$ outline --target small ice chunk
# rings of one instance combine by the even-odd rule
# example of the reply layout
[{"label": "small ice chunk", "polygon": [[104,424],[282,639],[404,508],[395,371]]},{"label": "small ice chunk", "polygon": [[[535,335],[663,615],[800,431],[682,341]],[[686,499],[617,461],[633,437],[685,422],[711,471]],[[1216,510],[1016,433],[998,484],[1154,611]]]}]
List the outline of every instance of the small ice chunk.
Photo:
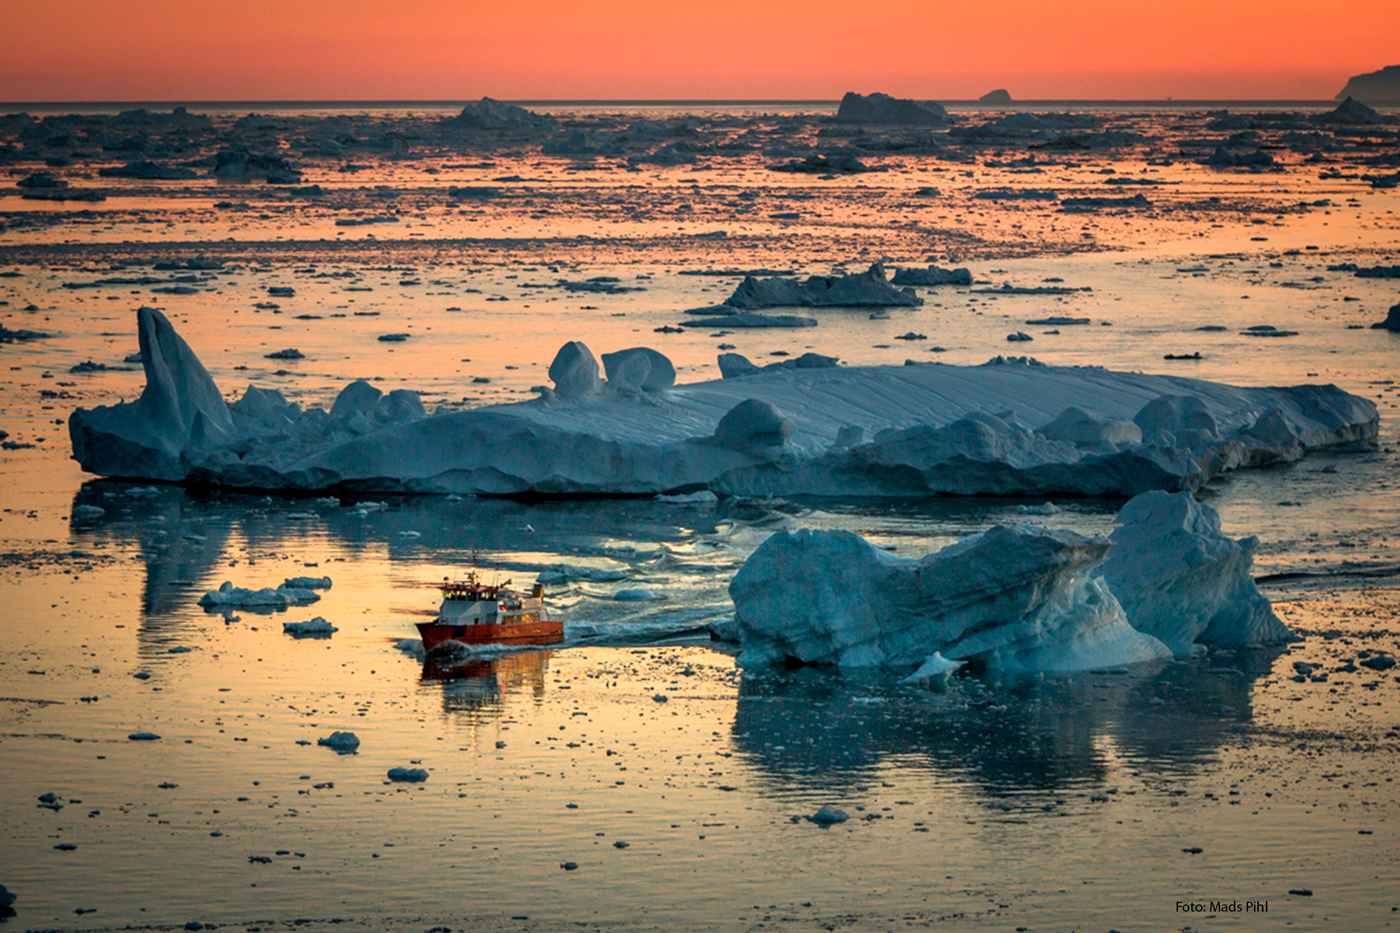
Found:
[{"label": "small ice chunk", "polygon": [[320,589],[331,589],[333,580],[328,576],[322,577],[303,577],[285,578],[282,588],[307,589],[311,590]]},{"label": "small ice chunk", "polygon": [[828,825],[845,822],[849,819],[849,815],[844,811],[835,808],[826,803],[813,814],[806,818],[811,822]]},{"label": "small ice chunk", "polygon": [[318,738],[317,745],[328,747],[339,753],[344,754],[355,752],[360,744],[360,740],[353,732],[345,731],[335,731],[330,736]]},{"label": "small ice chunk", "polygon": [[419,768],[394,767],[387,772],[387,776],[391,781],[400,782],[421,782],[427,780],[429,774],[426,770]]},{"label": "small ice chunk", "polygon": [[934,651],[916,671],[899,681],[902,684],[906,684],[942,678],[961,667],[964,666],[965,662],[948,660],[940,652]]},{"label": "small ice chunk", "polygon": [[645,588],[631,588],[619,590],[614,594],[614,599],[618,601],[651,601],[663,599],[663,596]]},{"label": "small ice chunk", "polygon": [[701,490],[693,493],[671,495],[659,494],[655,497],[658,502],[673,504],[703,504],[714,503],[718,501],[718,496],[710,490]]},{"label": "small ice chunk", "polygon": [[143,732],[135,732],[128,735],[128,739],[132,741],[153,741],[158,740],[162,737],[155,733],[141,731]]},{"label": "small ice chunk", "polygon": [[0,884],[0,908],[8,907],[16,901],[17,897],[14,893],[9,891],[3,884]]},{"label": "small ice chunk", "polygon": [[627,579],[627,573],[624,571],[565,564],[557,564],[542,570],[536,578],[537,583],[549,585],[573,581],[600,582],[615,582]]},{"label": "small ice chunk", "polygon": [[276,588],[264,588],[257,590],[235,587],[231,581],[225,581],[218,590],[208,592],[199,600],[199,605],[207,609],[222,608],[278,609],[317,601],[322,597],[311,589],[283,585]]},{"label": "small ice chunk", "polygon": [[328,638],[339,629],[321,617],[315,617],[308,621],[283,623],[284,633],[297,638],[310,637]]},{"label": "small ice chunk", "polygon": [[85,519],[83,520],[95,519],[105,515],[105,510],[100,507],[86,504],[73,507],[71,515],[75,519]]},{"label": "small ice chunk", "polygon": [[1021,505],[1017,507],[1018,514],[1044,516],[1059,514],[1062,510],[1049,501],[1041,505]]}]

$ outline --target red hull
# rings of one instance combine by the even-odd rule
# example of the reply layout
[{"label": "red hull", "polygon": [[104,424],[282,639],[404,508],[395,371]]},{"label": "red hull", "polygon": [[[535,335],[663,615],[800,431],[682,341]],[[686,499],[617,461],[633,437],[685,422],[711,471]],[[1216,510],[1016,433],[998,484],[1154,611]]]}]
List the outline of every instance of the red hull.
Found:
[{"label": "red hull", "polygon": [[452,640],[467,644],[504,644],[545,645],[560,642],[564,637],[562,621],[548,620],[544,621],[507,624],[469,624],[417,623],[425,650],[430,650],[445,641]]}]

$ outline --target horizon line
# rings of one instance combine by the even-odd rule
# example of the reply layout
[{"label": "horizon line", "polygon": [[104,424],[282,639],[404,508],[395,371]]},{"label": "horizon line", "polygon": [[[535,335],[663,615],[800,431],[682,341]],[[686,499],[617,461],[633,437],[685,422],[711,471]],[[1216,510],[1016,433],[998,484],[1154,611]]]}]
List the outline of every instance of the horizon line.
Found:
[{"label": "horizon line", "polygon": [[[105,106],[138,106],[145,105],[226,107],[248,105],[283,106],[315,106],[348,105],[405,106],[411,105],[464,106],[486,98],[360,99],[247,99],[203,100],[168,98],[164,99],[96,100],[1,101],[0,108]],[[971,105],[1002,106],[1066,104],[1151,104],[1196,105],[1219,104],[1316,105],[1335,105],[1340,98],[1167,98],[1037,98],[1015,99],[1001,103],[970,99],[908,98],[948,105]],[[801,99],[758,98],[675,98],[517,99],[491,98],[497,102],[521,106],[589,106],[604,105],[623,106],[698,105],[839,105],[840,99],[819,98]]]}]

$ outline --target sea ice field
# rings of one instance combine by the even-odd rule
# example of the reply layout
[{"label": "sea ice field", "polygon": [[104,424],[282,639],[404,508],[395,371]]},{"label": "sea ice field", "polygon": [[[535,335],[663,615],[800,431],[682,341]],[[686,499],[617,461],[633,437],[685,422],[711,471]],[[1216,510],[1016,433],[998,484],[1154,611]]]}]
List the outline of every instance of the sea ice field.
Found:
[{"label": "sea ice field", "polygon": [[[1400,121],[1359,107],[955,106],[941,123],[871,125],[838,120],[836,105],[512,107],[486,102],[461,107],[137,110],[59,108],[0,120],[0,620],[0,931],[561,930],[1385,930],[1400,919],[1400,503],[1396,421],[1400,325]],[[922,677],[917,655],[834,648],[790,664],[788,617],[831,617],[828,580],[850,580],[862,559],[890,580],[971,534],[1063,541],[1138,573],[1153,569],[1153,542],[1117,518],[1140,492],[1190,497],[1217,517],[1263,645],[1182,633],[1167,598],[1138,591],[1111,625],[1155,626],[1151,645],[1095,663],[999,665],[950,635],[969,663]],[[566,638],[552,647],[425,657],[413,625],[436,615],[439,582],[472,568],[525,590],[539,578]],[[957,594],[941,586],[867,601],[918,613]],[[1162,396],[1203,400],[1176,424],[1136,416]],[[883,302],[853,307],[842,291],[878,264]],[[764,565],[783,534],[833,547]],[[268,588],[260,606],[203,597]],[[746,399],[768,407],[720,425]],[[571,342],[603,362],[593,379]],[[736,626],[772,640],[733,642]]]}]

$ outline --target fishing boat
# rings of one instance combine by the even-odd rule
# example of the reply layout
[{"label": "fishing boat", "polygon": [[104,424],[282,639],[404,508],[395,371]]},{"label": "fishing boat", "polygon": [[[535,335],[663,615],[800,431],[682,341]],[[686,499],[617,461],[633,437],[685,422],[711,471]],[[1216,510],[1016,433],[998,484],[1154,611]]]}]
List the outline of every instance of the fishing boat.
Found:
[{"label": "fishing boat", "polygon": [[445,580],[436,587],[444,596],[437,617],[433,622],[416,624],[426,652],[449,640],[469,644],[541,645],[553,644],[563,640],[563,622],[549,617],[543,599],[543,586],[536,583],[528,596],[509,588],[510,582],[485,584],[473,568],[462,581]]}]

